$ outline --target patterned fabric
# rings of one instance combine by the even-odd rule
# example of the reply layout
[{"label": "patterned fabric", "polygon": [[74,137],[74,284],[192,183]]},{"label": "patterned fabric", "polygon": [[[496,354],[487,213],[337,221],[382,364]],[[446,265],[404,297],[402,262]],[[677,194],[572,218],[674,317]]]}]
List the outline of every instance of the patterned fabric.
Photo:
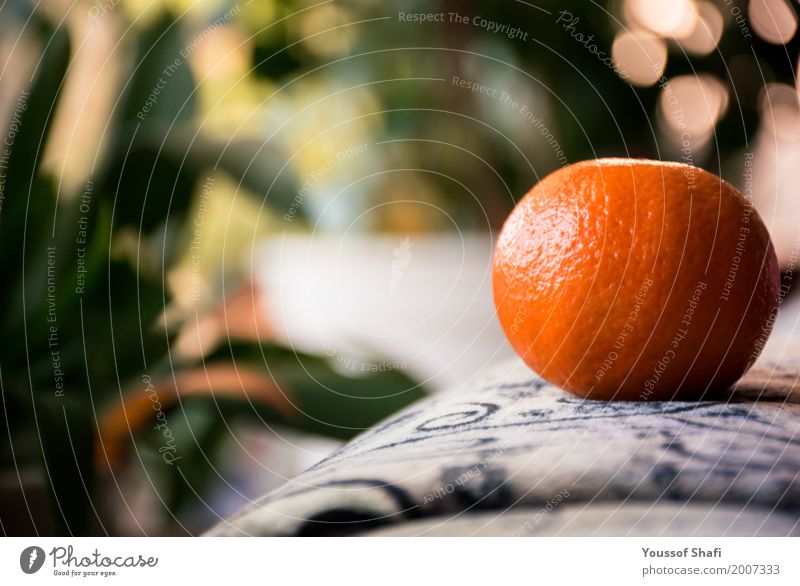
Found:
[{"label": "patterned fabric", "polygon": [[211,535],[351,535],[360,534],[551,535],[634,534],[659,535],[800,535],[800,389],[796,373],[764,362],[727,393],[701,402],[596,402],[576,398],[540,380],[519,362],[502,366],[469,386],[424,400],[354,439],[328,458],[211,530]]}]

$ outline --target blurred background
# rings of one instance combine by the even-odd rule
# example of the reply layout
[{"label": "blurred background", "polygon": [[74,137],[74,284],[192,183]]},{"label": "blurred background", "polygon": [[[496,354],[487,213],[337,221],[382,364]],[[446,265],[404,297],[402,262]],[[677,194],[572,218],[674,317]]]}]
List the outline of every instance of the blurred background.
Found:
[{"label": "blurred background", "polygon": [[[515,202],[543,177],[561,166],[600,156],[628,156],[681,161],[703,167],[734,183],[753,201],[773,234],[788,293],[800,248],[800,103],[796,84],[798,4],[789,0],[617,0],[609,2],[335,1],[245,0],[6,0],[0,7],[0,260],[2,264],[0,374],[3,439],[0,443],[0,530],[5,534],[194,535],[328,454],[349,438],[424,395],[463,384],[484,368],[511,355],[494,320],[489,271],[493,237]],[[796,319],[787,296],[772,343],[790,338]]]}]

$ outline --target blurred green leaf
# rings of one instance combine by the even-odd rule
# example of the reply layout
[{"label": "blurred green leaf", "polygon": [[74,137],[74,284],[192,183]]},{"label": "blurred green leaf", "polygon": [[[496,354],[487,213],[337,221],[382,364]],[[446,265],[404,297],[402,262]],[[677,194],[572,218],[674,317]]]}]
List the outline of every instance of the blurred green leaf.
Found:
[{"label": "blurred green leaf", "polygon": [[223,361],[260,370],[276,384],[291,406],[288,413],[270,408],[261,413],[261,406],[241,401],[231,404],[230,409],[244,414],[263,415],[265,421],[278,423],[319,435],[343,439],[348,439],[400,409],[425,396],[425,391],[401,370],[391,369],[376,373],[365,367],[366,372],[356,371],[350,376],[335,369],[327,359],[294,351],[274,344],[233,342],[224,346],[205,359],[207,364]]},{"label": "blurred green leaf", "polygon": [[52,181],[40,178],[37,173],[70,59],[69,37],[66,29],[60,28],[49,32],[32,86],[18,99],[11,123],[17,130],[8,149],[8,160],[3,191],[4,199],[0,208],[0,269],[7,278],[16,280],[14,287],[8,281],[0,291],[0,306],[5,314],[18,324],[20,315],[22,285],[18,280],[24,273],[30,278],[31,272],[41,266],[35,259],[31,265],[22,266],[26,253],[37,254],[49,237],[48,231],[52,226],[56,195]]},{"label": "blurred green leaf", "polygon": [[195,84],[188,63],[180,53],[186,49],[179,24],[166,12],[137,42],[136,64],[123,90],[122,107],[114,133],[113,147],[101,178],[99,193],[114,200],[114,226],[129,226],[148,232],[164,225],[165,218],[174,216],[177,223],[190,206],[197,176],[193,170],[161,156],[161,144],[170,134],[191,121],[196,112]]},{"label": "blurred green leaf", "polygon": [[86,333],[82,351],[92,360],[88,365],[91,380],[110,386],[105,389],[96,384],[98,394],[115,392],[118,382],[125,382],[131,377],[147,371],[148,366],[157,362],[166,354],[171,338],[163,327],[157,325],[156,321],[164,307],[164,298],[169,299],[164,283],[143,278],[134,265],[127,259],[109,259],[104,271],[105,283],[100,287],[94,287],[83,297],[81,317]]},{"label": "blurred green leaf", "polygon": [[[225,143],[208,138],[202,132],[192,133],[177,131],[165,138],[162,156],[174,165],[182,164],[198,175],[205,171],[220,168],[236,180],[243,188],[264,199],[265,206],[272,208],[281,215],[290,207],[297,192],[297,179],[291,166],[286,165],[282,154],[270,145],[253,140],[242,139],[229,143]],[[296,209],[296,218],[306,218],[302,205]],[[142,135],[154,148],[156,139]]]},{"label": "blurred green leaf", "polygon": [[97,516],[93,508],[92,494],[94,482],[94,470],[93,465],[94,447],[93,443],[94,429],[92,414],[80,398],[73,398],[68,391],[60,398],[50,394],[36,397],[36,419],[42,447],[42,456],[53,506],[54,519],[59,535],[89,535]]}]

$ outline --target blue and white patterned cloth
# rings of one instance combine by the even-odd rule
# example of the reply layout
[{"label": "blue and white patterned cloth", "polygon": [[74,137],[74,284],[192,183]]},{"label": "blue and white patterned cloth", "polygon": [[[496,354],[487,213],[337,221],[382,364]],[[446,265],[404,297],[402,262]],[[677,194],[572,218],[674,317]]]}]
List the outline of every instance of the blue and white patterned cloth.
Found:
[{"label": "blue and white patterned cloth", "polygon": [[421,401],[352,440],[334,454],[212,529],[210,535],[749,535],[800,535],[800,386],[797,373],[763,361],[728,393],[700,402],[595,402],[576,398],[541,380],[519,362],[506,364],[468,386]]}]

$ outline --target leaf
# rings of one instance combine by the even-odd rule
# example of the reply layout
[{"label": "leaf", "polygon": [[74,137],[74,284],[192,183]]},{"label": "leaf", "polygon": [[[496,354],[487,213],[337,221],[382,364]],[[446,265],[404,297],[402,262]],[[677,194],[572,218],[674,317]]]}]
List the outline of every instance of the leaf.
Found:
[{"label": "leaf", "polygon": [[[0,263],[5,264],[12,277],[0,290],[0,303],[4,313],[3,326],[8,336],[24,340],[27,332],[23,332],[24,318],[37,311],[46,310],[48,281],[55,279],[55,274],[47,271],[55,271],[55,260],[57,252],[50,231],[55,211],[55,189],[52,181],[37,177],[30,183],[29,202],[28,209],[23,211],[17,222],[21,227],[18,236],[19,240],[11,242],[4,242]],[[43,316],[37,323],[39,335],[32,333],[32,340],[28,341],[27,347],[35,346],[44,343],[46,348],[46,335],[40,336],[48,330]],[[17,351],[22,350],[24,345],[18,345],[8,349]],[[11,229],[3,232],[3,237],[11,236]],[[11,263],[14,267],[8,268]]]},{"label": "leaf", "polygon": [[[246,191],[250,191],[281,216],[290,208],[299,186],[293,165],[286,165],[285,156],[278,152],[271,144],[253,140],[237,140],[229,142],[217,141],[193,130],[178,129],[164,138],[162,156],[176,164],[184,164],[199,174],[209,169],[222,169],[237,181]],[[160,143],[160,139],[143,132],[140,139],[154,149]],[[295,216],[301,219],[306,217],[302,206],[295,211]]]},{"label": "leaf", "polygon": [[284,78],[302,69],[304,65],[302,61],[297,58],[297,53],[286,47],[295,40],[289,37],[287,27],[280,23],[273,23],[268,32],[262,31],[256,31],[253,53],[253,72],[257,75],[273,80]]},{"label": "leaf", "polygon": [[[347,376],[333,369],[324,358],[292,352],[273,344],[236,342],[216,351],[201,364],[180,369],[172,376],[161,377],[143,384],[136,383],[123,397],[121,401],[108,404],[100,420],[100,442],[104,452],[99,461],[104,462],[107,456],[112,467],[121,463],[130,447],[130,437],[145,432],[156,416],[154,400],[164,413],[198,402],[211,405],[215,412],[215,424],[223,428],[229,418],[244,418],[268,425],[278,424],[321,435],[343,439],[348,439],[414,401],[424,397],[423,389],[400,371],[374,372],[361,376]],[[263,352],[269,367],[265,368]]]},{"label": "leaf", "polygon": [[[205,518],[209,513],[208,506],[203,499],[208,497],[208,487],[214,478],[219,478],[220,448],[226,437],[230,437],[230,431],[224,426],[219,424],[219,415],[213,405],[203,401],[191,401],[180,408],[172,411],[169,421],[170,430],[174,437],[174,444],[178,460],[171,465],[165,463],[164,457],[165,439],[162,434],[157,434],[149,438],[147,443],[157,456],[156,462],[161,473],[153,476],[165,476],[165,485],[163,493],[166,506],[165,514],[179,516],[183,525],[193,533],[201,532],[211,521],[196,522],[197,515],[192,509],[199,509],[206,513]],[[149,469],[155,469],[152,464]]]},{"label": "leaf", "polygon": [[[371,373],[365,376],[347,376],[334,370],[324,358],[300,354],[273,344],[234,342],[218,350],[205,360],[205,364],[179,371],[174,377],[154,381],[149,394],[141,385],[126,394],[122,405],[115,405],[104,414],[101,425],[101,441],[117,465],[130,447],[132,433],[140,453],[145,445],[155,456],[147,468],[158,483],[170,517],[179,513],[182,524],[208,522],[205,502],[197,495],[207,495],[209,482],[220,474],[217,467],[222,443],[230,434],[229,428],[244,420],[269,426],[278,425],[346,440],[424,395],[420,387],[400,372]],[[169,428],[168,437],[154,427],[156,419],[153,396],[157,396],[158,409]],[[159,450],[170,450],[170,462],[165,462]]]},{"label": "leaf", "polygon": [[[178,222],[190,206],[198,173],[180,162],[164,158],[160,153],[163,140],[193,118],[196,110],[195,84],[188,63],[180,54],[185,48],[178,23],[165,11],[162,18],[139,39],[135,65],[123,90],[122,105],[109,159],[101,175],[99,193],[115,201],[114,218],[115,226],[130,226],[148,232],[163,226],[168,216],[174,216]],[[147,134],[148,142],[139,138]]]},{"label": "leaf", "polygon": [[187,166],[182,167],[151,148],[135,143],[129,154],[113,170],[119,180],[117,184],[113,186],[114,181],[107,183],[104,193],[113,196],[115,201],[114,216],[114,226],[132,226],[141,239],[147,233],[158,229],[163,232],[167,222],[180,224],[190,206],[199,177],[194,168]]},{"label": "leaf", "polygon": [[[18,224],[24,214],[27,191],[36,176],[63,85],[70,58],[70,46],[68,32],[63,26],[51,32],[49,38],[45,39],[43,53],[37,65],[36,75],[31,87],[26,90],[19,96],[14,112],[17,118],[11,117],[16,129],[9,148],[7,170],[4,187],[6,197],[0,218],[9,217],[12,224]],[[15,226],[3,226],[3,228],[11,228]]]},{"label": "leaf", "polygon": [[[29,225],[25,241],[24,278],[11,287],[8,293],[15,307],[24,308],[24,312],[13,311],[3,323],[7,334],[27,339],[27,355],[47,354],[50,325],[65,325],[79,314],[77,287],[86,288],[85,280],[79,280],[79,253],[84,273],[90,280],[98,277],[107,258],[110,223],[98,204],[82,209],[81,199],[56,202],[54,181],[48,178],[37,178],[35,195],[31,199],[31,205],[38,204],[30,213],[38,219]],[[82,344],[79,340],[73,340],[77,351]],[[48,321],[50,317],[59,318],[57,323]]]},{"label": "leaf", "polygon": [[[219,349],[206,359],[207,365],[219,360],[233,361],[237,368],[247,367],[259,370],[274,383],[291,406],[289,412],[268,413],[265,421],[283,424],[307,432],[343,439],[349,439],[400,409],[425,396],[425,391],[398,368],[375,372],[366,364],[354,371],[353,376],[349,376],[333,368],[325,358],[296,352],[273,344],[260,343],[233,342]],[[250,406],[246,404],[240,411],[247,416]],[[259,416],[256,409],[251,415]]]},{"label": "leaf", "polygon": [[66,392],[64,397],[56,397],[52,395],[40,396],[35,400],[37,428],[41,439],[43,464],[53,507],[54,522],[59,535],[88,535],[98,517],[92,499],[94,476],[92,456],[94,427],[89,412],[82,401],[74,399]]},{"label": "leaf", "polygon": [[137,41],[137,57],[134,68],[124,92],[123,121],[128,122],[137,122],[154,127],[165,127],[178,122],[191,120],[195,113],[196,99],[194,92],[195,87],[189,64],[182,54],[186,48],[179,24],[168,11],[164,11],[160,19],[153,24]]},{"label": "leaf", "polygon": [[[146,365],[162,361],[173,336],[156,324],[169,298],[160,271],[152,276],[136,268],[137,258],[109,258],[109,243],[110,220],[102,201],[97,201],[86,215],[86,245],[77,242],[78,224],[74,217],[65,217],[60,225],[69,224],[75,231],[65,230],[51,252],[43,248],[26,256],[30,277],[26,278],[23,304],[23,289],[19,288],[12,297],[16,307],[25,307],[25,313],[18,311],[7,319],[4,328],[9,337],[25,340],[24,344],[0,346],[1,365],[9,365],[30,364],[28,372],[7,368],[11,392],[27,391],[29,375],[38,392],[53,388],[53,362],[57,359],[63,371],[62,384],[77,389],[88,389],[91,385],[98,396],[111,393],[130,377],[144,372]],[[51,258],[58,270],[51,273],[47,264]],[[84,265],[78,264],[78,251],[83,254]],[[79,281],[79,266],[86,270]]]},{"label": "leaf", "polygon": [[165,281],[142,278],[141,272],[127,259],[108,259],[103,271],[104,281],[101,286],[94,287],[83,296],[81,305],[84,339],[83,350],[89,361],[88,367],[93,385],[97,393],[111,393],[131,377],[140,375],[165,356],[172,337],[158,321],[168,298]]},{"label": "leaf", "polygon": [[221,362],[206,366],[183,370],[171,376],[136,384],[123,395],[120,402],[112,401],[104,410],[100,419],[100,443],[102,451],[97,460],[105,466],[106,458],[112,469],[121,462],[130,446],[130,437],[146,430],[152,423],[160,410],[166,412],[187,399],[194,397],[207,397],[212,402],[237,399],[244,404],[259,404],[284,413],[290,412],[290,406],[272,382],[260,372],[246,368],[237,368],[232,364]]},{"label": "leaf", "polygon": [[[53,215],[55,206],[55,192],[51,183],[38,177],[38,170],[69,62],[70,52],[68,33],[63,27],[52,32],[45,42],[44,51],[38,65],[36,76],[31,88],[20,96],[12,123],[16,129],[11,146],[2,145],[7,156],[6,173],[2,193],[4,198],[0,207],[0,269],[7,278],[15,279],[23,274],[23,255],[36,243],[43,243]],[[0,290],[0,307],[18,316],[20,304],[11,302],[10,296],[14,289],[8,281]],[[17,283],[17,295],[22,285]]]}]

